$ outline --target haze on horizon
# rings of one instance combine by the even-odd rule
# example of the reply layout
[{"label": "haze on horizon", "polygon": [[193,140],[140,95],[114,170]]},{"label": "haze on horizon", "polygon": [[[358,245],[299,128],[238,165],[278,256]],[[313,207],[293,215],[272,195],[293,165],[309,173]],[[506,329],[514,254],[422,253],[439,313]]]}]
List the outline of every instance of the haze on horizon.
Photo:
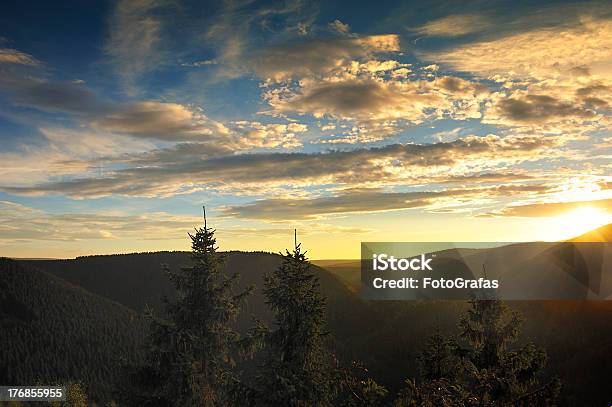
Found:
[{"label": "haze on horizon", "polygon": [[188,249],[187,232],[201,224],[201,205],[205,203],[221,249],[278,251],[292,245],[294,227],[312,258],[357,258],[362,241],[519,241],[565,239],[612,222],[612,7],[609,2],[402,2],[209,2],[178,0],[121,0],[112,2],[2,2],[0,26],[0,256],[65,258],[88,254]]}]

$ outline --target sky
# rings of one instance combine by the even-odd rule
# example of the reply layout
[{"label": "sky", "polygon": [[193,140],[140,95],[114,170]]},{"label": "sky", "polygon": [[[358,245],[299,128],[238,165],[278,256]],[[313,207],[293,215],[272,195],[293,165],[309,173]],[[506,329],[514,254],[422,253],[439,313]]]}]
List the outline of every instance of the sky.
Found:
[{"label": "sky", "polygon": [[0,256],[69,258],[81,255],[189,249],[188,233],[202,224],[202,205],[206,205],[208,224],[216,229],[220,249],[279,251],[293,245],[293,228],[312,259],[358,257],[361,241],[473,241],[502,242],[563,239],[612,222],[612,5],[608,2],[466,1],[359,2],[323,1],[216,1],[150,0],[25,2],[8,0],[0,5]]}]

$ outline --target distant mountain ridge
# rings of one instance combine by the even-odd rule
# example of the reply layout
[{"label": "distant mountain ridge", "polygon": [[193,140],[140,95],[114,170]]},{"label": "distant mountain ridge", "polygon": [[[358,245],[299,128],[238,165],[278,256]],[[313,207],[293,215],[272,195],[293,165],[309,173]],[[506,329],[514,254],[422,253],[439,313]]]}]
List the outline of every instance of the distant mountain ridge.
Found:
[{"label": "distant mountain ridge", "polygon": [[[516,273],[526,266],[531,268],[542,265],[543,259],[536,259],[537,256],[542,256],[548,249],[565,242],[581,244],[582,243],[601,243],[612,242],[612,224],[608,224],[568,240],[556,242],[535,242],[513,243],[490,249],[469,249],[457,248],[444,251],[445,256],[464,259],[478,275],[484,263],[490,271],[499,270],[504,273]],[[361,275],[360,270],[361,264],[359,259],[345,259],[341,260],[315,260],[314,263],[328,270],[344,282],[351,291],[358,292],[361,284]],[[588,257],[593,257],[594,253],[590,253]],[[589,245],[581,245],[586,248]],[[511,264],[507,261],[511,259]],[[610,284],[612,290],[612,280]]]}]

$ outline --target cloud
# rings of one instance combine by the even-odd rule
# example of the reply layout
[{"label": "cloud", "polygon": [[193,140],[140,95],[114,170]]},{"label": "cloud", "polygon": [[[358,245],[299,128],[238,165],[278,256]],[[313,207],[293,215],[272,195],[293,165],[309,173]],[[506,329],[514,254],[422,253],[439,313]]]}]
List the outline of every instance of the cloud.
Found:
[{"label": "cloud", "polygon": [[358,38],[350,38],[322,39],[274,47],[264,48],[255,52],[249,59],[249,66],[261,78],[276,81],[281,81],[293,78],[324,74],[356,58],[360,58],[380,53],[400,52],[399,36],[392,34],[386,35],[377,35]]},{"label": "cloud", "polygon": [[338,32],[342,34],[346,34],[350,33],[350,27],[349,25],[344,23],[337,19],[330,23],[329,22],[329,27],[333,30]]},{"label": "cloud", "polygon": [[445,91],[453,95],[469,96],[478,95],[482,95],[490,93],[490,89],[486,86],[482,84],[457,77],[449,76],[442,76],[434,80],[433,83],[443,91]]},{"label": "cloud", "polygon": [[7,63],[12,64],[32,66],[36,66],[40,65],[40,61],[28,54],[22,52],[15,49],[5,48],[0,48],[0,63]]},{"label": "cloud", "polygon": [[111,162],[116,162],[118,157],[127,154],[135,154],[154,147],[148,140],[128,139],[121,136],[90,131],[62,128],[44,127],[38,129],[43,142],[23,144],[13,151],[0,151],[0,160],[3,164],[0,168],[0,185],[21,185],[25,182],[29,183],[44,182],[50,179],[56,179],[80,176],[98,176],[105,171],[106,163],[99,160],[100,157],[108,157],[106,161]]},{"label": "cloud", "polygon": [[497,173],[491,172],[486,173],[464,175],[460,175],[449,177],[444,177],[440,182],[454,184],[463,184],[488,183],[510,182],[515,181],[530,181],[537,177],[525,173],[507,172],[501,172]]},{"label": "cloud", "polygon": [[55,214],[7,201],[0,201],[0,242],[9,243],[29,241],[75,241],[97,239],[107,240],[112,239],[176,239],[186,237],[186,233],[201,222],[200,218],[195,217],[172,215],[164,212],[146,213],[135,215],[99,212],[93,213],[71,213]]},{"label": "cloud", "polygon": [[[311,87],[302,88],[303,93],[283,101],[272,101],[272,105],[282,111],[296,111],[302,113],[310,113],[317,117],[329,115],[339,118],[350,119],[358,117],[371,118],[395,118],[410,116],[414,119],[421,119],[423,107],[431,105],[441,100],[432,95],[419,95],[416,91],[411,94],[415,98],[409,102],[408,95],[392,85],[386,85],[372,81],[368,82],[347,81],[347,82],[317,84]],[[421,105],[417,104],[421,98]],[[409,112],[405,112],[407,105]]]},{"label": "cloud", "polygon": [[425,53],[420,56],[455,70],[470,72],[480,77],[495,80],[501,87],[498,92],[493,93],[485,106],[483,123],[501,126],[523,127],[525,131],[536,131],[544,134],[548,133],[584,135],[595,130],[609,128],[609,107],[612,101],[609,90],[612,86],[612,26],[609,11],[590,4],[584,7],[573,5],[539,10],[531,15],[518,18],[507,23],[498,21],[499,30],[487,34],[488,38],[433,53]]},{"label": "cloud", "polygon": [[240,121],[233,123],[232,129],[237,132],[238,144],[244,148],[273,148],[280,147],[289,149],[293,149],[302,146],[302,142],[298,139],[297,134],[306,132],[309,129],[306,125],[298,123],[278,124],[264,124],[257,122]]},{"label": "cloud", "polygon": [[503,185],[494,187],[475,189],[449,189],[438,191],[401,192],[390,192],[370,191],[351,192],[339,195],[304,199],[264,199],[241,205],[230,206],[224,210],[226,215],[239,218],[278,221],[301,219],[317,219],[328,215],[367,212],[377,212],[428,207],[435,205],[437,210],[446,205],[453,207],[458,205],[462,199],[473,199],[477,196],[486,198],[496,195],[502,194],[506,196],[516,193],[527,192],[546,192],[550,187],[543,185]]},{"label": "cloud", "polygon": [[95,128],[110,132],[126,134],[136,137],[151,138],[162,140],[175,141],[201,139],[222,136],[228,132],[224,125],[210,120],[203,114],[195,111],[181,104],[155,101],[144,101],[121,105],[106,112],[98,117],[90,117],[90,124]]},{"label": "cloud", "polygon": [[352,61],[349,69],[351,73],[358,74],[361,72],[369,72],[370,74],[374,74],[382,72],[390,72],[395,75],[401,70],[402,73],[410,72],[410,69],[400,69],[402,68],[406,68],[410,66],[410,64],[402,64],[397,61],[393,60],[376,60],[374,59],[361,63],[358,61]]},{"label": "cloud", "polygon": [[484,102],[491,96],[491,91],[487,86],[458,77],[448,76],[437,77],[421,69],[414,73],[410,64],[404,64],[394,60],[367,60],[353,60],[337,67],[323,75],[302,78],[299,82],[266,84],[263,98],[273,109],[266,114],[283,116],[291,114],[310,115],[318,119],[325,118],[331,120],[350,122],[349,131],[324,137],[316,142],[320,144],[350,144],[376,142],[395,135],[410,125],[420,124],[426,121],[447,118],[458,120],[481,118]]},{"label": "cloud", "polygon": [[[251,228],[239,227],[241,228],[230,227],[217,230],[216,234],[223,237],[248,236],[252,237],[273,236],[293,236],[294,230],[297,225],[294,224],[290,227],[267,228],[265,227]],[[371,232],[370,229],[355,227],[350,227],[333,225],[321,223],[308,222],[304,223],[303,227],[298,227],[300,236],[316,235],[323,234],[356,235],[365,234]]]},{"label": "cloud", "polygon": [[135,137],[171,141],[186,141],[216,139],[227,134],[227,130],[224,125],[208,118],[201,112],[182,104],[150,100],[135,102],[119,103],[101,96],[90,89],[84,83],[51,81],[37,78],[14,76],[0,79],[3,92],[7,92],[13,103],[38,109],[47,112],[68,114],[85,124],[99,130],[129,135]]},{"label": "cloud", "polygon": [[396,79],[369,77],[356,77],[351,75],[347,77],[320,79],[302,79],[298,88],[272,89],[263,96],[275,111],[285,113],[293,112],[312,115],[317,118],[328,117],[343,120],[356,120],[363,123],[368,122],[377,125],[376,121],[402,120],[414,123],[420,123],[426,120],[448,116],[455,119],[481,118],[480,104],[490,92],[487,87],[460,78],[444,77],[433,80]]},{"label": "cloud", "polygon": [[612,64],[612,19],[600,19],[590,16],[583,16],[574,26],[559,25],[555,27],[535,28],[524,32],[510,33],[500,38],[475,42],[435,53],[426,53],[420,56],[426,59],[445,64],[455,70],[470,72],[486,77],[548,79],[560,76],[575,75],[576,69],[587,68],[591,74],[609,76],[609,68]]},{"label": "cloud", "polygon": [[318,12],[318,7],[315,3],[298,0],[291,0],[270,4],[257,4],[247,1],[238,2],[232,1],[222,2],[218,12],[203,22],[203,26],[208,27],[204,36],[208,45],[216,51],[215,60],[219,62],[218,69],[213,70],[213,79],[234,79],[253,72],[253,61],[258,59],[259,51],[252,51],[261,47],[261,43],[257,39],[268,38],[275,42],[282,42],[296,36],[303,37],[311,33],[313,24]]},{"label": "cloud", "polygon": [[[375,142],[394,136],[402,130],[397,120],[362,120],[347,129],[341,128],[339,134],[324,137],[310,142],[313,144],[361,144]],[[326,129],[330,129],[328,125]]]},{"label": "cloud", "polygon": [[181,64],[181,66],[192,67],[199,67],[213,65],[217,65],[219,62],[217,60],[211,59],[213,60],[205,60],[197,61],[189,63],[185,63]]},{"label": "cloud", "polygon": [[319,153],[272,153],[250,154],[205,158],[182,151],[179,159],[170,159],[178,150],[160,151],[159,154],[169,154],[164,162],[155,161],[159,157],[154,154],[148,162],[141,156],[137,166],[119,169],[99,178],[72,179],[35,185],[3,186],[0,189],[11,194],[26,195],[42,195],[50,193],[59,193],[78,198],[115,195],[142,196],[166,196],[188,193],[204,189],[265,192],[272,187],[293,187],[312,185],[337,184],[358,186],[400,183],[426,183],[431,177],[450,176],[474,172],[482,172],[500,165],[554,157],[561,153],[556,149],[565,143],[562,138],[529,136],[501,138],[492,135],[484,137],[469,136],[448,143],[392,145],[377,148]]},{"label": "cloud", "polygon": [[111,103],[99,96],[81,83],[62,81],[50,81],[38,78],[10,76],[0,79],[2,91],[9,94],[14,103],[54,113],[85,114],[98,114],[112,109]]},{"label": "cloud", "polygon": [[297,123],[284,124],[280,123],[264,124],[258,122],[238,121],[226,124],[208,118],[201,109],[183,104],[162,101],[148,100],[121,103],[101,96],[87,87],[83,82],[67,81],[55,81],[32,77],[12,74],[0,78],[1,90],[9,95],[10,100],[16,104],[48,112],[65,114],[96,131],[126,135],[136,138],[173,142],[187,141],[193,143],[206,143],[210,148],[210,153],[220,150],[230,153],[234,151],[255,148],[296,148],[302,145],[296,134],[307,132],[307,126]]},{"label": "cloud", "polygon": [[553,202],[535,203],[523,205],[509,206],[500,211],[491,213],[484,215],[495,217],[499,216],[520,217],[551,217],[560,215],[576,209],[587,207],[595,208],[604,210],[608,212],[612,212],[612,199],[602,199],[598,200],[581,201],[563,202]]},{"label": "cloud", "polygon": [[160,47],[161,45],[162,19],[154,12],[167,4],[166,0],[119,0],[116,5],[109,24],[109,38],[104,48],[130,91],[134,81],[142,74],[156,69],[164,58],[164,53]]},{"label": "cloud", "polygon": [[[136,120],[132,122],[114,122],[112,128],[108,122],[103,126],[95,126],[91,129],[76,129],[57,127],[45,127],[37,129],[43,139],[41,143],[30,145],[21,145],[14,151],[0,152],[0,160],[4,163],[0,170],[0,185],[15,186],[52,179],[93,176],[113,173],[119,168],[145,166],[149,167],[169,165],[178,165],[182,162],[208,159],[215,157],[232,155],[238,151],[257,149],[293,149],[302,145],[297,135],[307,131],[307,126],[294,122],[286,124],[276,123],[265,124],[247,121],[231,123],[229,128],[223,128],[204,138],[193,137],[197,142],[182,142],[162,148],[158,148],[151,137],[161,131],[166,132],[176,138],[167,141],[177,141],[188,137],[181,133],[197,130],[199,133],[205,130],[188,126],[183,130],[180,119],[174,128],[163,124],[163,115],[149,120]],[[147,137],[123,137],[121,133],[138,134],[145,134]],[[172,123],[179,118],[173,117],[167,120]]]},{"label": "cloud", "polygon": [[504,124],[515,125],[537,125],[549,123],[557,123],[568,121],[577,121],[581,123],[587,120],[591,120],[596,119],[596,112],[592,110],[569,101],[560,100],[548,95],[524,94],[519,94],[515,96],[499,98],[495,104],[493,109],[487,111],[486,116],[486,121]]},{"label": "cloud", "polygon": [[463,14],[461,15],[451,15],[446,17],[431,21],[417,28],[410,30],[418,34],[428,36],[453,37],[461,36],[482,31],[491,27],[491,22],[483,16],[475,14]]},{"label": "cloud", "polygon": [[325,215],[344,213],[365,212],[373,212],[421,207],[428,205],[437,194],[432,192],[388,193],[370,192],[362,192],[335,196],[305,199],[266,199],[239,206],[230,206],[224,211],[226,215],[239,218],[280,221],[299,219],[316,219]]}]

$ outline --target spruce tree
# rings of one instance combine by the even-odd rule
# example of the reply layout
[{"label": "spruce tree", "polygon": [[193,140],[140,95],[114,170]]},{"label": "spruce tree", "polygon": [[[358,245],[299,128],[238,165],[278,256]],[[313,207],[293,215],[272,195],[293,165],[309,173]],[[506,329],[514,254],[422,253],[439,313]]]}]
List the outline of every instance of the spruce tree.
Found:
[{"label": "spruce tree", "polygon": [[275,324],[272,330],[267,333],[265,343],[265,358],[255,382],[254,404],[258,406],[322,406],[329,405],[333,395],[332,357],[325,344],[326,330],[326,303],[320,292],[318,280],[310,270],[310,264],[297,243],[293,252],[287,251],[279,268],[265,278],[264,294],[275,318]]},{"label": "spruce tree", "polygon": [[530,343],[523,346],[513,347],[518,338],[522,319],[518,313],[509,309],[497,296],[494,291],[480,292],[469,303],[469,308],[460,319],[460,337],[465,341],[464,346],[460,346],[454,339],[444,337],[438,332],[431,336],[419,357],[421,381],[406,380],[406,386],[400,392],[394,406],[550,406],[554,405],[560,385],[557,379],[546,378],[543,371],[546,363],[546,352]]},{"label": "spruce tree", "polygon": [[462,364],[458,344],[454,338],[442,335],[438,327],[434,333],[429,337],[417,358],[420,376],[420,381],[405,379],[405,386],[398,394],[393,404],[394,407],[420,406],[433,407],[451,406],[455,407],[469,405],[469,392],[462,381]]},{"label": "spruce tree", "polygon": [[463,359],[465,368],[466,378],[472,394],[478,398],[481,405],[517,405],[521,402],[526,402],[530,405],[553,405],[559,385],[556,379],[544,381],[543,372],[547,359],[545,351],[531,343],[515,348],[510,347],[518,340],[522,319],[518,313],[511,310],[493,293],[484,299],[472,299],[468,310],[460,319],[460,335],[467,343],[466,353],[467,357]]},{"label": "spruce tree", "polygon": [[190,236],[192,244],[191,265],[176,271],[165,269],[177,292],[176,299],[171,301],[166,299],[166,315],[164,319],[151,318],[151,333],[146,365],[140,371],[137,379],[140,391],[131,397],[131,404],[154,406],[223,406],[232,404],[230,393],[236,379],[233,372],[235,351],[239,344],[239,335],[231,326],[250,290],[236,292],[235,287],[238,281],[237,273],[229,276],[224,273],[223,256],[217,252],[214,230],[207,228],[205,223],[204,228],[196,228],[196,233]]},{"label": "spruce tree", "polygon": [[338,362],[335,370],[337,385],[337,391],[336,398],[333,402],[333,405],[345,407],[371,407],[384,405],[389,394],[388,389],[378,383],[371,377],[367,368],[360,362],[353,361],[350,367],[341,367]]},{"label": "spruce tree", "polygon": [[441,334],[437,327],[435,333],[428,338],[425,346],[417,358],[419,366],[419,371],[422,379],[427,381],[432,380],[446,379],[453,380],[457,377],[460,365],[457,355],[457,350],[458,346],[456,342],[453,338],[448,338]]}]

